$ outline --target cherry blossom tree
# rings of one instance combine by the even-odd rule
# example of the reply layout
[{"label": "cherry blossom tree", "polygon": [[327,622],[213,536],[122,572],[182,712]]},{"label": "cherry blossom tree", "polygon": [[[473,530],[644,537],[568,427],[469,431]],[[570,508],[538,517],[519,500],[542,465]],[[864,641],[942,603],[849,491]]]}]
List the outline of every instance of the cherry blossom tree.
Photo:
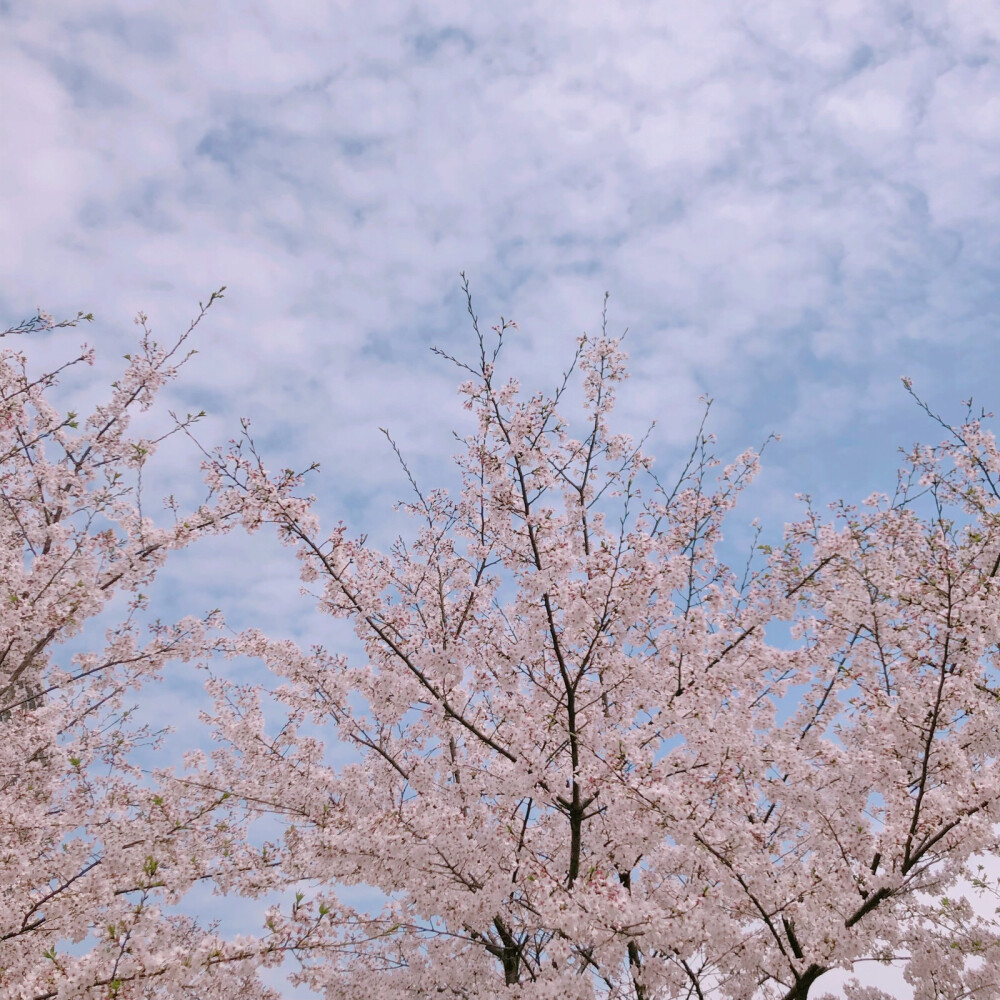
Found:
[{"label": "cherry blossom tree", "polygon": [[[228,941],[196,920],[164,911],[198,881],[222,876],[234,863],[212,852],[204,827],[214,824],[210,801],[189,802],[177,781],[152,779],[135,764],[134,749],[157,742],[159,734],[130,722],[128,698],[169,663],[206,656],[216,644],[214,615],[153,624],[146,591],[168,554],[239,522],[242,508],[235,495],[185,511],[171,500],[167,526],[157,524],[142,493],[142,473],[165,435],[187,429],[196,417],[173,421],[162,438],[145,439],[128,435],[131,417],[148,408],[188,357],[187,338],[221,292],[215,293],[188,329],[171,347],[157,344],[141,315],[142,340],[106,400],[85,417],[55,409],[52,398],[61,377],[94,359],[86,347],[60,367],[41,376],[31,375],[25,353],[4,344],[0,356],[0,853],[0,995],[13,998],[222,998],[271,996],[254,975],[262,957],[255,941]],[[70,657],[63,646],[95,618],[103,622],[117,608],[124,615],[107,629],[105,642]],[[1,334],[10,343],[78,325],[90,315],[59,323],[41,311],[33,318]]]},{"label": "cherry blossom tree", "polygon": [[[1000,601],[1000,451],[972,411],[941,446],[913,449],[892,493],[823,514],[810,504],[778,545],[756,545],[745,567],[732,569],[721,557],[724,525],[759,467],[753,450],[721,468],[703,429],[676,484],[663,483],[642,449],[609,423],[627,368],[619,338],[582,336],[568,372],[553,395],[528,395],[496,373],[502,346],[516,328],[505,320],[482,335],[469,300],[479,351],[473,362],[443,355],[464,373],[460,391],[473,422],[457,457],[461,492],[422,491],[411,472],[413,535],[382,552],[343,527],[321,531],[299,474],[271,474],[248,433],[213,460],[212,488],[249,506],[248,526],[273,524],[301,561],[301,577],[323,613],[352,622],[366,655],[358,660],[247,630],[229,643],[230,655],[262,657],[281,681],[273,692],[287,716],[276,730],[265,723],[263,691],[215,680],[212,723],[221,746],[210,756],[191,755],[187,781],[210,805],[225,790],[233,824],[266,815],[282,819],[286,832],[264,859],[295,894],[266,917],[275,941],[296,941],[301,980],[328,998],[740,998],[804,1000],[822,988],[821,976],[868,960],[901,962],[920,1000],[1000,996],[997,930],[955,892],[979,855],[996,851]],[[583,417],[572,425],[565,414],[578,387]],[[355,752],[346,765],[330,762],[337,741]],[[355,887],[370,887],[370,905],[350,905]],[[887,994],[855,984],[851,996],[870,1000]]]}]

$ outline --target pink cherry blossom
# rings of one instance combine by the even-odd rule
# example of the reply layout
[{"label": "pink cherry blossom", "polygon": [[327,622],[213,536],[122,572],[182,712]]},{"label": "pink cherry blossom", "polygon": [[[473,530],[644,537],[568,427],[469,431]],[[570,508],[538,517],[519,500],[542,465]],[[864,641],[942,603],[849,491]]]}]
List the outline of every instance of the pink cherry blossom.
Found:
[{"label": "pink cherry blossom", "polygon": [[[997,997],[997,929],[946,898],[976,854],[995,850],[1000,748],[997,680],[1000,456],[992,436],[972,417],[938,446],[915,450],[900,473],[895,494],[821,512],[810,505],[779,547],[761,546],[745,568],[733,569],[718,555],[724,526],[759,466],[753,450],[720,469],[702,429],[679,481],[662,483],[639,445],[611,429],[614,402],[628,371],[620,341],[603,333],[580,338],[566,383],[551,396],[527,396],[497,373],[509,321],[483,337],[473,314],[479,357],[455,362],[473,424],[457,457],[462,493],[422,492],[411,473],[413,533],[383,553],[339,528],[324,536],[295,476],[268,477],[250,437],[217,459],[217,479],[250,506],[245,524],[273,524],[296,551],[319,612],[352,621],[366,654],[360,661],[246,632],[230,645],[230,654],[260,656],[282,682],[273,693],[288,709],[278,733],[264,726],[258,692],[218,683],[213,725],[222,747],[201,765],[204,788],[230,788],[233,818],[277,816],[287,831],[274,859],[281,877],[300,886],[292,906],[272,915],[277,940],[298,936],[299,979],[327,997],[694,998],[797,1000],[816,995],[823,974],[865,960],[899,959],[920,998]],[[342,889],[368,885],[386,901],[373,911],[348,905]],[[583,412],[571,423],[562,402],[571,376],[583,385]],[[334,766],[327,755],[338,740],[354,748],[355,762]],[[767,641],[767,625],[790,622],[792,643]]]},{"label": "pink cherry blossom", "polygon": [[[918,1000],[1000,997],[998,926],[976,913],[963,887],[996,894],[978,863],[996,853],[999,792],[1000,454],[983,412],[951,425],[915,397],[946,436],[939,445],[914,447],[886,492],[820,509],[810,500],[779,542],[759,545],[763,526],[753,523],[753,551],[730,567],[724,535],[760,462],[752,449],[723,466],[703,425],[677,482],[664,482],[640,443],[613,429],[614,405],[628,374],[622,342],[606,332],[580,337],[563,381],[551,395],[529,395],[502,373],[502,346],[518,327],[505,319],[483,336],[469,301],[478,350],[471,361],[437,352],[459,368],[468,425],[456,460],[461,490],[423,490],[406,464],[413,531],[383,551],[339,525],[323,530],[299,472],[271,472],[248,431],[203,462],[209,498],[165,528],[144,513],[140,472],[159,442],[129,437],[128,418],[179,372],[188,334],[167,350],[145,335],[106,403],[85,419],[61,414],[48,401],[58,372],[32,381],[20,353],[0,354],[2,715],[0,993],[21,997],[269,997],[259,970],[294,955],[293,980],[332,1000],[445,997],[517,1000],[805,1000],[823,991],[825,974],[895,960]],[[357,658],[248,630],[226,634],[218,614],[144,627],[145,589],[170,552],[213,532],[272,527],[294,552],[317,612],[351,622],[365,652]],[[181,769],[143,775],[132,750],[153,736],[128,723],[123,697],[167,666],[216,654],[262,659],[276,678],[272,691],[211,676],[213,752],[190,751]],[[260,934],[236,939],[166,911],[200,881],[252,900],[281,889],[286,903],[262,909]],[[129,595],[129,611],[101,648],[62,663],[57,646],[118,594]],[[250,835],[260,818],[279,824],[273,844]],[[866,1000],[888,995],[856,980],[846,995]],[[11,334],[60,327],[42,313]]]},{"label": "pink cherry blossom", "polygon": [[[129,437],[129,418],[136,408],[146,409],[186,360],[186,341],[207,307],[172,347],[160,347],[146,329],[107,401],[86,416],[61,413],[50,404],[51,390],[79,364],[93,360],[85,347],[56,371],[34,377],[23,352],[0,350],[0,776],[0,995],[13,998],[270,997],[255,971],[266,958],[257,940],[227,940],[208,925],[163,911],[199,881],[225,875],[226,862],[210,847],[203,828],[212,821],[202,797],[193,804],[176,781],[150,783],[133,762],[131,750],[158,737],[129,722],[125,697],[169,664],[204,657],[218,644],[216,615],[144,626],[145,591],[169,553],[237,523],[243,511],[231,496],[185,512],[173,505],[174,524],[163,528],[145,514],[139,473],[160,442]],[[61,646],[118,595],[129,598],[126,617],[107,631],[104,647],[68,658]],[[42,312],[2,336],[72,327],[90,316],[58,323]],[[167,434],[187,430],[195,418],[174,421]]]}]

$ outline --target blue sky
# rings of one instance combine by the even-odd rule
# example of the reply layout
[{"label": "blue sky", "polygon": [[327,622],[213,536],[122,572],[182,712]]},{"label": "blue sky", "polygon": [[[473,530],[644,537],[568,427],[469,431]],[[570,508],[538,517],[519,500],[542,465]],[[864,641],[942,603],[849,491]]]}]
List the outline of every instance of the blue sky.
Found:
[{"label": "blue sky", "polygon": [[[411,6],[385,2],[128,2],[1,0],[0,10],[0,323],[14,323],[40,306],[59,316],[92,310],[99,320],[85,335],[100,348],[108,377],[135,334],[130,318],[141,308],[164,336],[183,327],[201,299],[223,283],[230,291],[208,321],[176,406],[209,410],[201,439],[222,442],[246,414],[275,465],[323,464],[314,487],[327,514],[379,539],[397,529],[387,510],[405,486],[377,428],[387,425],[427,484],[441,477],[460,418],[451,371],[428,351],[433,343],[458,354],[472,345],[458,274],[467,270],[484,323],[502,314],[521,324],[508,355],[509,369],[534,387],[555,382],[580,331],[598,328],[603,293],[610,290],[610,329],[628,329],[634,372],[621,406],[622,423],[637,433],[659,418],[649,449],[669,467],[698,426],[700,394],[715,396],[713,424],[725,456],[781,431],[744,511],[773,534],[796,512],[795,491],[831,500],[891,487],[897,445],[939,436],[898,384],[904,373],[933,405],[956,416],[966,396],[999,408],[1000,314],[1000,4],[992,0],[663,3],[455,2]],[[296,598],[295,567],[276,545],[231,540],[181,563],[163,587],[183,611],[222,605],[235,623],[295,632],[322,629]],[[180,446],[165,453],[160,481],[175,492],[196,460]],[[39,347],[41,358],[63,351],[52,342]]]}]

